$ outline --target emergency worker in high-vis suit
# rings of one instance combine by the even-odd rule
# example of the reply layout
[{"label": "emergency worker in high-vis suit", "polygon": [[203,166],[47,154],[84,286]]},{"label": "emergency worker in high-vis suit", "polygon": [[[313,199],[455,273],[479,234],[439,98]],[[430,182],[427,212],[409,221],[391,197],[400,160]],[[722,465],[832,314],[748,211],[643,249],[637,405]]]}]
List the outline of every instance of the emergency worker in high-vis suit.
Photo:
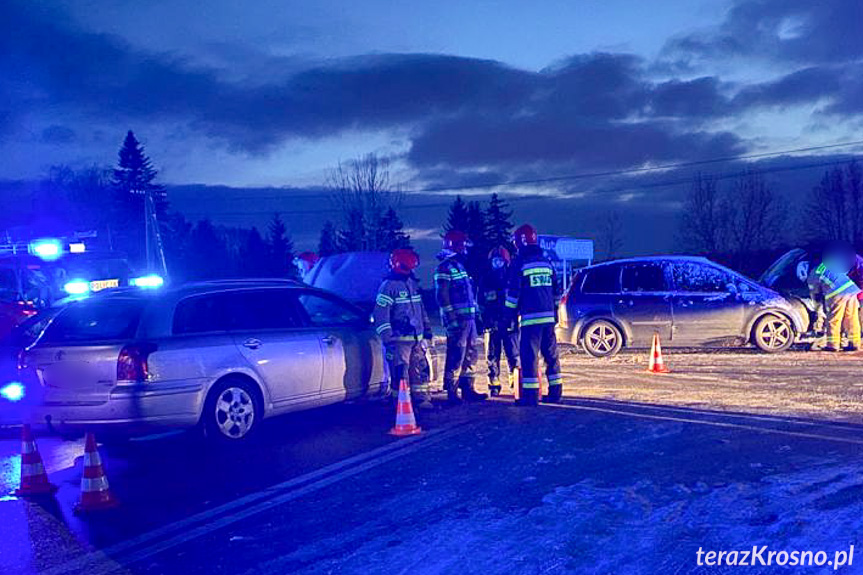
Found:
[{"label": "emergency worker in high-vis suit", "polygon": [[401,380],[406,380],[410,386],[412,403],[420,409],[432,409],[429,382],[422,367],[425,360],[425,347],[432,338],[432,330],[423,304],[418,281],[413,272],[419,265],[419,257],[413,250],[400,248],[393,251],[390,257],[391,274],[384,279],[379,289],[373,314],[377,332],[381,337],[386,350],[393,386],[398,386]]}]

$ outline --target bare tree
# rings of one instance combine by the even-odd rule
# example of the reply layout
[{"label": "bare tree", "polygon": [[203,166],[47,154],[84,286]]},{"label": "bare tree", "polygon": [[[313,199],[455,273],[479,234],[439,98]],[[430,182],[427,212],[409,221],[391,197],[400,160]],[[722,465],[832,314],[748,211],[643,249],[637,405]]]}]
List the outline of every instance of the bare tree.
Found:
[{"label": "bare tree", "polygon": [[779,208],[771,189],[760,172],[750,169],[738,178],[731,192],[724,200],[729,244],[729,251],[737,257],[762,249],[773,247],[777,242],[777,237],[783,228],[784,212]]},{"label": "bare tree", "polygon": [[599,239],[600,247],[605,258],[609,260],[615,258],[622,249],[624,245],[623,236],[623,226],[619,211],[614,210],[607,213],[602,222],[602,226],[599,233]]},{"label": "bare tree", "polygon": [[860,164],[856,160],[852,160],[846,167],[846,188],[849,205],[849,238],[856,247],[863,247],[863,172],[861,172]]},{"label": "bare tree", "polygon": [[386,237],[387,233],[382,233],[381,227],[387,220],[386,215],[389,210],[398,206],[400,202],[400,194],[391,179],[389,160],[371,153],[347,162],[341,162],[328,174],[326,185],[330,191],[332,201],[342,213],[344,231],[340,234],[347,250],[367,250],[388,249],[388,246],[379,245],[381,237]]},{"label": "bare tree", "polygon": [[819,184],[814,187],[810,195],[809,204],[805,212],[804,233],[812,239],[829,239],[849,241],[860,247],[863,242],[863,191],[860,166],[856,161],[851,161],[844,170],[838,167],[824,174]]},{"label": "bare tree", "polygon": [[688,250],[704,254],[714,254],[722,250],[725,244],[725,233],[727,229],[727,215],[725,211],[726,206],[723,202],[714,178],[699,172],[693,179],[690,189],[684,201],[679,233],[683,244]]}]

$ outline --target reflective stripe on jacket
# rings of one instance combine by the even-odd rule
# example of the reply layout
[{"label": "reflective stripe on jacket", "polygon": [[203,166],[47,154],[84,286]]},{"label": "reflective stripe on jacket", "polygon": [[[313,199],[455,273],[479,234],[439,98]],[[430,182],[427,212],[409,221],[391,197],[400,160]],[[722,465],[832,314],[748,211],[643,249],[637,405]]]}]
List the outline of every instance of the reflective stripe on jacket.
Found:
[{"label": "reflective stripe on jacket", "polygon": [[826,262],[822,262],[810,274],[808,283],[811,291],[815,296],[822,295],[826,301],[839,296],[849,295],[856,296],[861,293],[861,290],[848,274],[834,269]]},{"label": "reflective stripe on jacket", "polygon": [[559,284],[554,268],[538,246],[528,246],[521,250],[511,266],[505,306],[517,312],[519,317],[520,327],[550,323],[556,323],[556,314],[561,295]]},{"label": "reflective stripe on jacket", "polygon": [[396,274],[392,274],[384,280],[379,289],[373,314],[376,330],[381,337],[385,344],[395,341],[415,341],[421,339],[424,333],[430,330],[427,314],[423,305],[418,282],[414,276],[403,276]]},{"label": "reflective stripe on jacket", "polygon": [[460,318],[474,319],[476,315],[477,309],[472,281],[466,269],[459,256],[451,255],[442,260],[435,271],[434,277],[437,302],[440,308],[442,321],[445,327],[449,328],[457,324]]}]

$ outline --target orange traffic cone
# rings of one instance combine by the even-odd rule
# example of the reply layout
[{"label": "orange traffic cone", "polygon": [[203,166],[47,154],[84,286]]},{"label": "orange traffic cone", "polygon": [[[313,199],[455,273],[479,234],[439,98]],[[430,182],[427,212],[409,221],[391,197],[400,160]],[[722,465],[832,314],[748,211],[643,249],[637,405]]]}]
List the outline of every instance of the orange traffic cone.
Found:
[{"label": "orange traffic cone", "polygon": [[75,514],[108,509],[118,506],[118,502],[113,496],[110,490],[107,478],[104,472],[100,456],[97,450],[95,436],[91,433],[87,433],[84,457],[84,466],[81,487],[81,500],[75,508]]},{"label": "orange traffic cone", "polygon": [[657,374],[660,373],[669,373],[669,369],[665,365],[663,360],[659,335],[654,333],[649,361],[648,372]]},{"label": "orange traffic cone", "polygon": [[511,373],[511,387],[513,390],[513,396],[515,400],[519,399],[521,395],[521,388],[522,384],[521,375],[521,371],[520,367],[516,367]]},{"label": "orange traffic cone", "polygon": [[415,435],[421,433],[421,429],[416,423],[415,417],[413,412],[411,400],[406,381],[403,378],[400,383],[397,406],[395,426],[391,429],[389,433],[396,436],[404,436]]},{"label": "orange traffic cone", "polygon": [[23,497],[43,496],[53,494],[58,488],[49,482],[40,454],[29,424],[24,424],[22,428],[22,450],[19,488],[15,491],[15,495]]}]

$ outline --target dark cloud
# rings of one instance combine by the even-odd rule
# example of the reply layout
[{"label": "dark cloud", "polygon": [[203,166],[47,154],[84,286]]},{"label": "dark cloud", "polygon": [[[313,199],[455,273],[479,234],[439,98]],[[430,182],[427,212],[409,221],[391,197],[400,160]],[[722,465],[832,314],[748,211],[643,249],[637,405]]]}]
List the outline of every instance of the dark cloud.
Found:
[{"label": "dark cloud", "polygon": [[863,35],[860,31],[863,20],[863,2],[856,0],[736,0],[722,24],[713,30],[700,30],[668,41],[664,51],[667,59],[685,62],[692,59],[712,60],[738,56],[767,59],[802,64],[847,62],[863,57]]},{"label": "dark cloud", "polygon": [[536,115],[520,118],[506,118],[471,115],[439,122],[416,136],[408,158],[417,165],[485,166],[508,165],[516,167],[531,163],[562,164],[571,168],[611,168],[639,165],[651,161],[668,161],[730,155],[742,152],[744,148],[739,138],[731,133],[688,132],[679,130],[672,124],[660,121],[624,122],[605,122],[587,118]]},{"label": "dark cloud", "polygon": [[[366,131],[409,127],[413,138],[407,160],[426,171],[432,181],[446,181],[445,171],[480,182],[497,181],[506,173],[551,173],[581,168],[610,169],[744,153],[745,145],[734,133],[709,131],[709,121],[760,107],[795,105],[827,98],[830,113],[860,112],[861,82],[840,65],[814,64],[772,82],[741,87],[725,84],[716,75],[656,83],[654,64],[629,54],[594,53],[570,57],[540,72],[518,70],[495,61],[434,54],[380,54],[298,66],[295,59],[287,67],[283,57],[255,63],[256,77],[243,80],[215,68],[200,67],[175,55],[144,52],[113,36],[86,32],[70,25],[62,15],[15,0],[0,5],[0,134],[9,133],[30,112],[46,108],[74,118],[94,118],[107,125],[136,126],[146,122],[177,126],[222,142],[235,151],[262,155],[291,138],[321,138],[352,130]],[[802,1],[740,0],[720,28],[705,35],[679,38],[667,49],[685,57],[751,53],[767,36],[750,37],[754,28],[784,32],[784,50],[854,10],[850,3],[831,0],[824,12],[808,10]],[[856,54],[858,40],[833,36],[834,51],[813,46],[809,58]],[[43,142],[67,143],[76,135],[66,119],[63,126],[49,126],[42,135]]]},{"label": "dark cloud", "polygon": [[733,103],[738,108],[747,108],[761,106],[787,106],[816,101],[824,97],[832,96],[838,93],[842,84],[842,71],[836,68],[820,67],[810,67],[789,74],[775,81],[745,87],[738,92],[734,98]]},{"label": "dark cloud", "polygon": [[44,129],[41,134],[41,142],[49,144],[65,144],[73,142],[76,137],[75,131],[65,126],[55,125],[51,125]]},{"label": "dark cloud", "polygon": [[662,117],[680,117],[703,118],[719,116],[728,113],[729,100],[721,94],[719,79],[711,76],[699,78],[687,81],[673,80],[658,84],[653,91],[651,102],[653,114]]}]

